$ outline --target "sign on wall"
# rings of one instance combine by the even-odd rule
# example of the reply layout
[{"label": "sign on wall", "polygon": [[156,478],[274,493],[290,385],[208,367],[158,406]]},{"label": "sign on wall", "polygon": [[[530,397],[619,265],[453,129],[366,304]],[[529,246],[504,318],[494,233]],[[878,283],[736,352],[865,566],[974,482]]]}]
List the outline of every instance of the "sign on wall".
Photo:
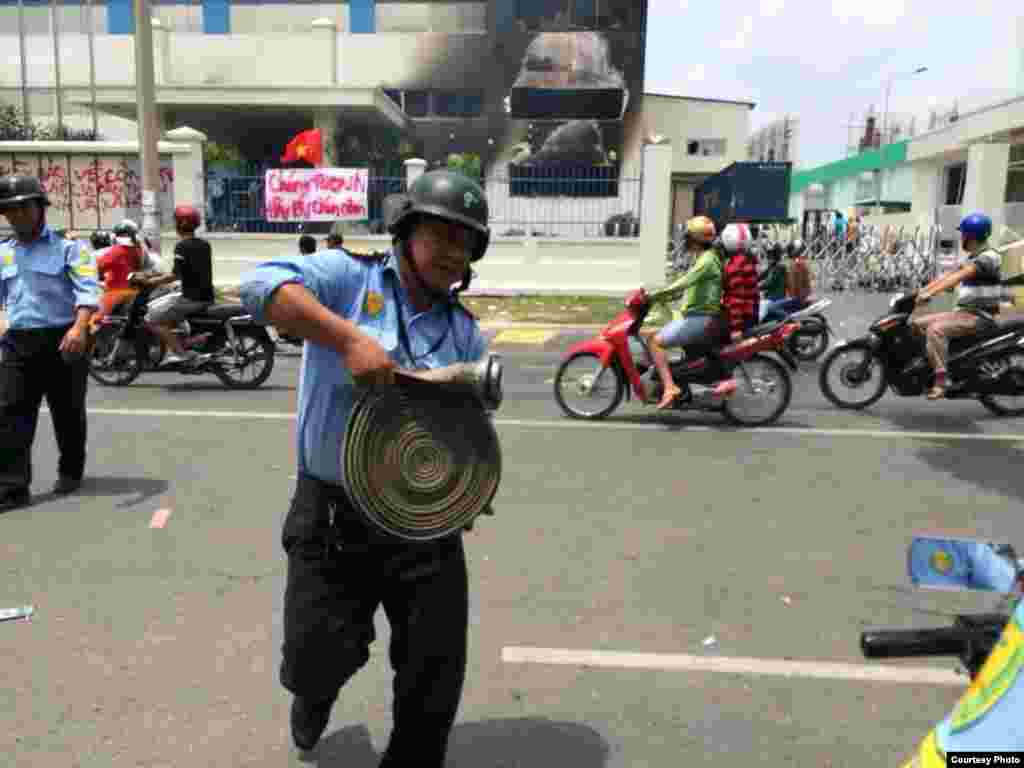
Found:
[{"label": "sign on wall", "polygon": [[351,221],[366,220],[368,216],[367,192],[369,180],[367,168],[319,168],[315,169],[275,169],[267,171],[265,177],[265,208],[267,222],[302,222],[347,220]]}]

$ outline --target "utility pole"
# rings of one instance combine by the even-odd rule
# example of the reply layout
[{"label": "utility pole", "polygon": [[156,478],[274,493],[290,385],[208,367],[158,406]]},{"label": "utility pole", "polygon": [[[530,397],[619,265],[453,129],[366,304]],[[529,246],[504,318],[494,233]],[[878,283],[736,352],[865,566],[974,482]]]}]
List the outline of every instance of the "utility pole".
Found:
[{"label": "utility pole", "polygon": [[89,53],[90,89],[92,120],[92,128],[94,139],[98,137],[98,127],[95,66],[94,37],[95,32],[94,27],[94,0],[87,0],[88,47]]},{"label": "utility pole", "polygon": [[56,0],[51,0],[51,27],[54,51],[55,92],[56,98],[56,113],[58,133],[57,136],[58,140],[64,137],[62,97],[60,66],[59,26],[58,19],[59,6]]},{"label": "utility pole", "polygon": [[24,0],[18,0],[18,17],[20,48],[20,58],[22,89],[22,108],[24,120],[27,126],[30,122],[28,89],[27,74],[27,62],[26,41],[24,17]]},{"label": "utility pole", "polygon": [[150,238],[154,250],[160,254],[160,211],[158,203],[159,181],[159,166],[158,143],[159,129],[155,101],[155,85],[152,22],[149,0],[134,0],[137,110],[142,180],[142,191],[143,233]]},{"label": "utility pole", "polygon": [[883,145],[889,143],[888,130],[889,98],[893,81],[900,77],[910,77],[927,71],[928,67],[919,67],[913,71],[891,76],[887,80],[886,87],[885,108],[883,121],[882,140]]}]

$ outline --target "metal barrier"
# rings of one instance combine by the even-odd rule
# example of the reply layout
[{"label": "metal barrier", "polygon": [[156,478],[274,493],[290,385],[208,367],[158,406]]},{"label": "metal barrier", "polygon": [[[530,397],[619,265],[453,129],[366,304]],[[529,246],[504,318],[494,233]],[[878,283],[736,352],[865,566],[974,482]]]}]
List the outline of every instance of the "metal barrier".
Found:
[{"label": "metal barrier", "polygon": [[[208,177],[206,181],[207,226],[210,231],[227,231],[253,233],[268,233],[297,234],[304,231],[326,231],[331,222],[319,222],[318,226],[296,222],[270,222],[265,219],[264,196],[264,179],[260,176],[240,176],[236,177]],[[373,234],[383,233],[382,202],[387,195],[405,191],[405,181],[404,177],[370,177],[367,196],[369,214],[365,224]]]},{"label": "metal barrier", "polygon": [[492,230],[496,236],[523,236],[585,238],[594,237],[638,237],[641,213],[642,179],[638,177],[615,176],[606,167],[576,172],[571,176],[559,175],[557,169],[550,171],[536,169],[527,177],[522,174],[522,169],[507,177],[491,177],[486,182]]},{"label": "metal barrier", "polygon": [[[641,178],[614,177],[603,167],[571,176],[558,176],[536,171],[526,176],[521,169],[511,176],[488,178],[485,183],[492,231],[497,236],[576,237],[635,237],[639,234]],[[267,222],[265,218],[263,176],[217,177],[209,176],[206,183],[207,225],[210,231],[226,231],[268,233],[293,233],[326,230],[327,222],[312,227],[308,224]],[[368,200],[369,215],[365,225],[372,234],[383,234],[382,201],[388,194],[405,192],[405,179],[400,177],[371,177],[369,181]]]},{"label": "metal barrier", "polygon": [[[840,237],[831,224],[820,228],[805,240],[807,258],[811,263],[815,281],[815,290],[819,292],[857,290],[868,292],[891,292],[916,290],[934,279],[939,273],[943,229],[937,226],[912,229],[861,225],[855,238]],[[780,243],[785,247],[801,234],[799,226],[769,226],[760,228],[758,245],[762,251],[769,243]],[[666,263],[666,280],[670,281],[688,268],[691,261],[682,246],[682,238],[678,235],[670,242]],[[950,256],[954,258],[958,255],[959,241],[954,238]]]}]

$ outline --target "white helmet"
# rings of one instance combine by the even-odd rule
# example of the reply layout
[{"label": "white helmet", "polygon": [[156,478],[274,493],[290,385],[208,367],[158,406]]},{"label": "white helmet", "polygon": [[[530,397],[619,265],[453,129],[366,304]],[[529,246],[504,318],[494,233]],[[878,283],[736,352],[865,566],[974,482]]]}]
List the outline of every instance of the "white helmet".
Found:
[{"label": "white helmet", "polygon": [[733,223],[726,226],[723,230],[721,235],[721,239],[723,246],[728,253],[734,253],[747,250],[752,243],[752,238],[748,225],[741,223]]}]

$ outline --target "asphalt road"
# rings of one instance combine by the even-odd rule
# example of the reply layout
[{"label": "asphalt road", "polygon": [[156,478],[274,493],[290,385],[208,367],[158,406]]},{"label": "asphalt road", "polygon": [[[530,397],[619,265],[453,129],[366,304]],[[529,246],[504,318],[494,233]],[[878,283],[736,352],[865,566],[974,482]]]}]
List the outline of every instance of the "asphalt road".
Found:
[{"label": "asphalt road", "polygon": [[[539,347],[500,346],[506,357],[505,403],[497,417],[505,468],[494,517],[483,519],[467,538],[472,594],[470,669],[448,764],[459,768],[809,765],[894,765],[950,707],[961,689],[948,681],[905,682],[915,670],[951,671],[952,659],[871,664],[859,656],[859,632],[867,626],[941,625],[940,612],[988,605],[983,597],[909,591],[904,573],[905,547],[916,530],[1004,537],[1024,547],[1024,484],[1019,475],[1024,421],[996,420],[975,403],[930,403],[887,396],[867,414],[836,413],[817,391],[814,366],[798,377],[793,405],[776,428],[749,431],[727,428],[715,414],[659,414],[631,404],[600,425],[563,419],[551,396],[550,379],[567,335]],[[304,764],[290,745],[287,724],[290,697],[277,683],[284,567],[278,536],[295,477],[293,437],[298,358],[284,356],[267,386],[250,394],[226,391],[213,379],[150,374],[122,391],[91,386],[89,478],[80,495],[58,499],[46,493],[55,478],[56,446],[45,414],[36,441],[35,505],[0,516],[0,608],[33,603],[33,620],[0,623],[0,751],[11,766],[287,766]],[[391,725],[386,623],[380,615],[374,656],[343,693],[314,764],[336,768],[374,767]],[[149,527],[158,509],[171,512],[163,528]]]}]

